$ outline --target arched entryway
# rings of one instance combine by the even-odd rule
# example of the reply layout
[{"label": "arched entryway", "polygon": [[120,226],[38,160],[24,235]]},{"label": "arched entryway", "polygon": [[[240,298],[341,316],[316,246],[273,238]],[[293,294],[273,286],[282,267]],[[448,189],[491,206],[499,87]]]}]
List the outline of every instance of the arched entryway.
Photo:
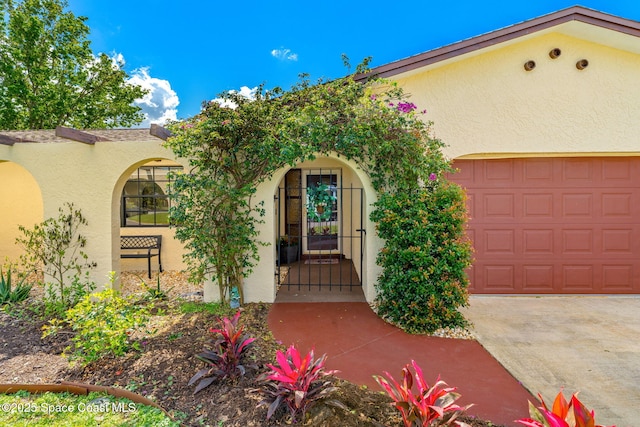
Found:
[{"label": "arched entryway", "polygon": [[[154,255],[150,263],[146,258],[133,256],[118,259],[115,264],[119,265],[118,272],[134,272],[141,277],[158,273],[161,265],[163,271],[172,270],[181,271],[184,267],[182,257],[184,253],[184,246],[175,239],[175,231],[169,227],[169,211],[171,203],[169,195],[172,177],[172,173],[183,170],[183,165],[169,159],[154,158],[138,161],[127,168],[119,178],[114,188],[112,199],[112,212],[114,253],[133,255],[137,253],[144,254],[145,250],[141,249],[121,250],[122,236],[160,236],[160,256],[155,256],[156,250],[151,250]],[[143,243],[147,242],[139,239]]]},{"label": "arched entryway", "polygon": [[274,246],[275,254],[275,270],[276,302],[343,301],[365,301],[363,273],[365,269],[366,221],[366,195],[362,180],[351,166],[336,158],[323,157],[312,161],[305,162],[287,170],[279,181],[274,194],[275,232]]},{"label": "arched entryway", "polygon": [[[262,182],[256,187],[256,191],[250,202],[252,206],[258,206],[260,214],[255,228],[261,242],[267,243],[258,247],[258,261],[250,270],[245,278],[243,284],[246,302],[275,302],[278,289],[278,258],[277,241],[279,222],[279,206],[276,200],[282,180],[291,168],[284,168],[275,172],[270,179]],[[366,173],[353,161],[347,160],[335,153],[295,165],[292,169],[330,169],[341,168],[343,185],[349,186],[352,181],[354,187],[363,188],[362,211],[363,224],[364,226],[361,259],[352,259],[358,275],[366,301],[372,302],[376,297],[375,282],[382,270],[375,262],[376,255],[383,246],[383,242],[375,233],[375,225],[370,219],[370,215],[373,210],[373,205],[377,199],[375,191]],[[214,301],[219,293],[213,281],[205,281],[204,286],[204,301]],[[358,253],[348,255],[354,258]]]},{"label": "arched entryway", "polygon": [[23,236],[18,227],[22,226],[29,228],[43,220],[43,200],[40,186],[29,171],[17,163],[6,161],[0,161],[0,181],[2,185],[0,189],[0,197],[5,207],[2,214],[2,224],[0,228],[0,256],[3,263],[6,258],[15,263],[22,253],[22,249],[15,243],[17,237]]}]

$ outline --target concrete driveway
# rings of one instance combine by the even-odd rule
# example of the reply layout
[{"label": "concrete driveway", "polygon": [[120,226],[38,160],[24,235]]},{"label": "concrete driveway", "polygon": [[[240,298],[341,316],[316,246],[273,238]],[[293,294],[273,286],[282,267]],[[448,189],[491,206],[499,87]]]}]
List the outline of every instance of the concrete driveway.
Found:
[{"label": "concrete driveway", "polygon": [[579,391],[579,397],[588,408],[595,410],[596,423],[608,426],[627,427],[640,427],[640,296],[471,296],[469,308],[464,309],[465,316],[473,322],[478,341],[517,379],[534,395],[540,393],[549,405],[562,388],[567,399],[573,393]]}]

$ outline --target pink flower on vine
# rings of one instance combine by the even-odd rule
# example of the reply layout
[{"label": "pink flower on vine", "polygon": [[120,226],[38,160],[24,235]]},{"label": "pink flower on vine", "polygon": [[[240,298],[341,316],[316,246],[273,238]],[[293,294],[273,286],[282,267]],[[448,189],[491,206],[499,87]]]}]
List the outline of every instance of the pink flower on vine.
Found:
[{"label": "pink flower on vine", "polygon": [[434,173],[430,173],[429,178],[428,176],[429,181],[435,181],[437,179],[437,175]]},{"label": "pink flower on vine", "polygon": [[377,99],[377,95],[373,94],[370,96],[370,98],[373,102],[374,101]]},{"label": "pink flower on vine", "polygon": [[410,103],[400,102],[397,106],[398,111],[405,113],[408,113],[416,109],[417,107],[414,103]]}]

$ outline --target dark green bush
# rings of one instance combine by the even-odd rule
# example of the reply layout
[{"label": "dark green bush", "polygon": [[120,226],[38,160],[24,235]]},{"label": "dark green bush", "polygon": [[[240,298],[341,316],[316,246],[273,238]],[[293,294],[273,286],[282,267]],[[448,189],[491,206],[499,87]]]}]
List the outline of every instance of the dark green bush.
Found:
[{"label": "dark green bush", "polygon": [[376,221],[379,235],[385,240],[385,245],[376,260],[384,269],[378,280],[377,310],[382,317],[412,333],[429,333],[444,327],[466,326],[466,321],[457,308],[467,304],[468,296],[467,290],[468,282],[465,272],[471,261],[471,247],[465,236],[464,229],[466,219],[465,196],[460,187],[447,181],[432,180],[423,188],[380,195],[371,219]]}]

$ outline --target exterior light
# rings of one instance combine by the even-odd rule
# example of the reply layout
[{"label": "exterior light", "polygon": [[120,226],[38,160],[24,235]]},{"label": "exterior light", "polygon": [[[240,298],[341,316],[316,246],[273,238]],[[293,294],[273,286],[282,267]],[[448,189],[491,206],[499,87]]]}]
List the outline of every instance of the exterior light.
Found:
[{"label": "exterior light", "polygon": [[529,61],[528,61],[524,64],[524,68],[526,71],[530,71],[534,69],[536,66],[536,65],[535,61],[531,60]]},{"label": "exterior light", "polygon": [[558,48],[553,48],[549,53],[550,58],[554,59],[558,58],[561,54],[561,50]]}]

